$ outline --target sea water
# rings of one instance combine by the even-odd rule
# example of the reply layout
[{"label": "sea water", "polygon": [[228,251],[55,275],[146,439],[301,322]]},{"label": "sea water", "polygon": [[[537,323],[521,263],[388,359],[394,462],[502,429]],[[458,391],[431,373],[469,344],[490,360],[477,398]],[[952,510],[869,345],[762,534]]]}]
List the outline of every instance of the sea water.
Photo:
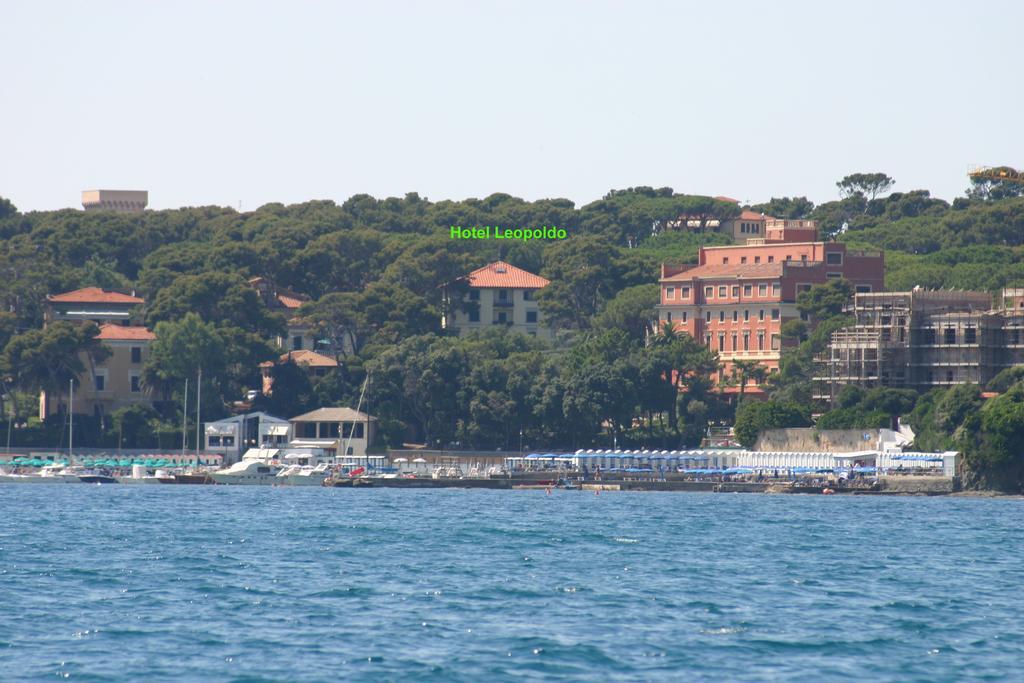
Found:
[{"label": "sea water", "polygon": [[294,681],[371,680],[497,681],[508,680],[991,680],[1024,677],[1024,534],[1020,499],[914,498],[623,492],[347,489],[187,486],[0,486],[0,678],[7,680],[151,681],[174,680]]}]

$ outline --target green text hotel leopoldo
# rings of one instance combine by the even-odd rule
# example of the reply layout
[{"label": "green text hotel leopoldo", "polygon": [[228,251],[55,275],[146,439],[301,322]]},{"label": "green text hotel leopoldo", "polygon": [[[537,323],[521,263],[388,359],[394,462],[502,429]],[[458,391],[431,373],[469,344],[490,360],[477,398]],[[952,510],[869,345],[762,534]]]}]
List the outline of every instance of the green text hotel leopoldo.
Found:
[{"label": "green text hotel leopoldo", "polygon": [[450,226],[450,239],[496,239],[519,240],[525,241],[539,239],[565,239],[568,233],[565,229],[554,226],[545,226],[537,228],[506,228],[499,226],[475,226],[465,228],[461,226]]}]

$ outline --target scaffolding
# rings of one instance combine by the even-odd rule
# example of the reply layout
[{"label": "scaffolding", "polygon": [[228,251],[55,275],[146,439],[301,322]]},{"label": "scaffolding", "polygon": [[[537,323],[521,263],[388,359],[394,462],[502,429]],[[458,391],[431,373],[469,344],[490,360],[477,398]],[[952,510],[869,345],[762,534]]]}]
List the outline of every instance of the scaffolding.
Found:
[{"label": "scaffolding", "polygon": [[878,386],[923,390],[966,383],[984,384],[1005,368],[1024,364],[1024,310],[1007,306],[994,311],[989,293],[949,290],[916,291],[857,294],[848,310],[856,320],[856,325],[832,333],[828,348],[816,357],[811,396],[818,400],[834,403],[842,387],[851,384],[866,388]]}]

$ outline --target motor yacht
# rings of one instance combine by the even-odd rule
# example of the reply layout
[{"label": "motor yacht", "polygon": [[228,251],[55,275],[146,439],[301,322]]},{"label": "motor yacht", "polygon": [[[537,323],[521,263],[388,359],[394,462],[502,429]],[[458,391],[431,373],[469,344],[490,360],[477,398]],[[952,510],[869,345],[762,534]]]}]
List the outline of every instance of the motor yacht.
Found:
[{"label": "motor yacht", "polygon": [[278,483],[277,474],[283,469],[279,466],[263,459],[248,458],[236,463],[225,469],[209,473],[215,484],[242,485],[271,485]]}]

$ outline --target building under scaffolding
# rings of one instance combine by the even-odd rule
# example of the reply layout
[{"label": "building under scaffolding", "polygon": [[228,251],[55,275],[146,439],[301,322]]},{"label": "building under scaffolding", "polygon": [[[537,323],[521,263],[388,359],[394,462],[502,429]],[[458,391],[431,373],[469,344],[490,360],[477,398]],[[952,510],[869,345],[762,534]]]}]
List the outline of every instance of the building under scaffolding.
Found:
[{"label": "building under scaffolding", "polygon": [[866,388],[881,386],[923,390],[965,383],[984,384],[1005,368],[1024,363],[1024,290],[1006,289],[997,308],[993,308],[991,295],[985,292],[942,290],[856,294],[848,312],[855,317],[856,325],[833,332],[828,349],[815,359],[813,393],[814,399],[833,402],[844,385],[851,384]]}]

